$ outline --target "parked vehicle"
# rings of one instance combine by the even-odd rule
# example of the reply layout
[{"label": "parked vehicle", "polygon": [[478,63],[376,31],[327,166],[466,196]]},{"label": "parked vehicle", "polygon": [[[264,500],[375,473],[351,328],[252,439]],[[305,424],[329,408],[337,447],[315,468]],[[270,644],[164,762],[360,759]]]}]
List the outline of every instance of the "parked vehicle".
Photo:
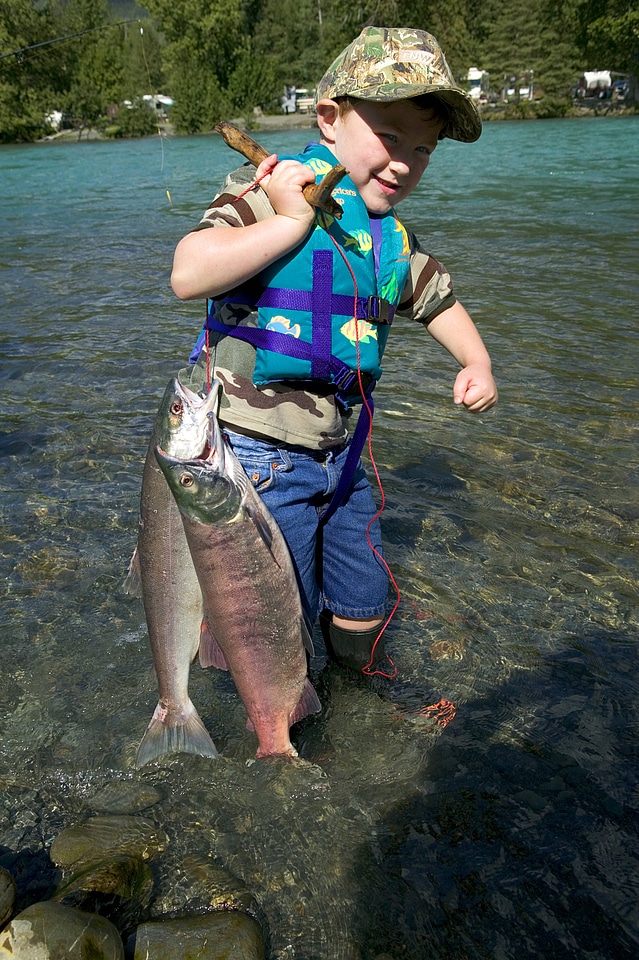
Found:
[{"label": "parked vehicle", "polygon": [[628,99],[629,93],[629,81],[626,79],[622,79],[616,80],[612,83],[612,99],[623,100]]}]

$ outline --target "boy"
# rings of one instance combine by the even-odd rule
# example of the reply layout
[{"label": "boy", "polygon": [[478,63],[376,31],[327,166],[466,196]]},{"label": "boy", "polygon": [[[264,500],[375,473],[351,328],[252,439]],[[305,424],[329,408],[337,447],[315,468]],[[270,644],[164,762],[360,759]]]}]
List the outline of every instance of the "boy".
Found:
[{"label": "boy", "polygon": [[[348,460],[350,409],[359,402],[367,410],[393,314],[419,320],[461,366],[453,387],[454,402],[476,413],[487,410],[498,400],[489,355],[469,315],[453,295],[449,275],[402,226],[392,209],[417,186],[440,138],[472,142],[480,136],[482,123],[472,99],[456,86],[436,38],[421,30],[369,27],[340,54],[318,85],[316,111],[321,140],[296,158],[267,157],[256,170],[246,165],[230,175],[198,227],[177,244],[171,282],[180,299],[210,298],[208,359],[224,389],[219,417],[233,449],[278,522],[291,550],[306,612],[313,623],[319,614],[328,654],[346,666],[369,673],[385,658],[382,632],[388,585],[373,497],[361,463],[347,466],[337,508],[328,506]],[[333,193],[344,210],[339,220],[314,209],[305,201],[302,189],[339,162],[350,172]]]}]

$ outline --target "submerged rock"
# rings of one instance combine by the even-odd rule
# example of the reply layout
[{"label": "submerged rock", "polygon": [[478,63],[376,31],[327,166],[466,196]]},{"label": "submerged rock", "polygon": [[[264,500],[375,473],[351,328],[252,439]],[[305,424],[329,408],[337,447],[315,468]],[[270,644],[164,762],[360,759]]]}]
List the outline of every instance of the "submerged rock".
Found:
[{"label": "submerged rock", "polygon": [[160,919],[168,915],[179,916],[190,913],[208,913],[212,910],[237,910],[248,914],[261,921],[260,910],[256,900],[241,880],[219,863],[210,858],[187,853],[169,858],[160,864],[153,903],[146,919],[151,920]]},{"label": "submerged rock", "polygon": [[164,850],[168,842],[166,834],[151,821],[136,816],[95,816],[82,823],[65,830],[56,837],[51,846],[50,853],[51,860],[58,866],[66,868],[103,861],[109,857],[122,856],[150,860]]},{"label": "submerged rock", "polygon": [[16,887],[15,882],[11,874],[5,869],[0,867],[0,928],[4,927],[12,914],[16,895]]},{"label": "submerged rock", "polygon": [[133,928],[152,898],[154,880],[150,865],[138,858],[120,856],[84,866],[58,887],[53,899],[57,902],[106,917],[121,931]]},{"label": "submerged rock", "polygon": [[87,800],[87,806],[98,813],[115,815],[134,814],[155,805],[164,799],[164,794],[162,790],[154,785],[128,780],[113,780],[102,787]]},{"label": "submerged rock", "polygon": [[265,960],[264,944],[259,925],[248,915],[236,911],[212,913],[203,916],[145,923],[139,926],[136,934],[134,960]]},{"label": "submerged rock", "polygon": [[0,960],[66,960],[85,960],[89,957],[93,960],[124,960],[123,943],[117,930],[107,919],[52,902],[41,902],[30,906],[15,917],[0,937]]}]

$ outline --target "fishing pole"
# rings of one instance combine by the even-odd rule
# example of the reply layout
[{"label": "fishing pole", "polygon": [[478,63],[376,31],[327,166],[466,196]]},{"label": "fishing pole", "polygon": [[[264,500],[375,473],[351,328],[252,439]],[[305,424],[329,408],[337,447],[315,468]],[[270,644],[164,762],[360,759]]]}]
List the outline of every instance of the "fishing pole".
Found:
[{"label": "fishing pole", "polygon": [[[27,52],[39,48],[53,44],[66,41],[80,37],[89,33],[113,27],[134,23],[143,23],[141,18],[137,17],[103,24],[67,35],[32,44],[7,53],[0,54],[0,60],[14,56],[21,60]],[[150,86],[152,86],[150,71],[144,47],[144,29],[140,27],[143,57]],[[162,172],[164,169],[164,148],[162,132],[158,126],[162,152]],[[169,189],[165,182],[166,196],[172,206],[172,200]]]},{"label": "fishing pole", "polygon": [[140,18],[133,18],[116,22],[103,24],[95,27],[86,29],[66,36],[56,38],[29,45],[8,53],[0,54],[0,60],[13,56],[20,58],[28,51],[41,47],[76,38],[91,32],[135,22],[141,22]]}]

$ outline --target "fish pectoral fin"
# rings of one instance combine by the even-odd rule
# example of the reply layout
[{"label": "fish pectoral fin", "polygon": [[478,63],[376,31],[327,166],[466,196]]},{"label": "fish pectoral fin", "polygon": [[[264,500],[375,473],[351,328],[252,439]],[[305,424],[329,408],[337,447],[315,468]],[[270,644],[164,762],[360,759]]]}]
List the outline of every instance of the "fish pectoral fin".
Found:
[{"label": "fish pectoral fin", "polygon": [[309,679],[307,677],[305,683],[299,702],[290,717],[290,726],[300,721],[310,714],[321,712],[322,707],[316,692]]},{"label": "fish pectoral fin", "polygon": [[169,753],[189,753],[217,759],[218,753],[210,736],[192,703],[189,699],[178,722],[167,722],[167,712],[158,704],[150,723],[138,749],[136,764],[138,768]]},{"label": "fish pectoral fin", "polygon": [[201,624],[199,654],[199,660],[201,668],[214,667],[223,670],[228,671],[228,666],[223,652],[217,640],[211,630],[205,619]]},{"label": "fish pectoral fin", "polygon": [[138,549],[136,545],[129,565],[128,572],[123,584],[123,589],[128,595],[140,598],[142,597],[142,591],[139,556]]},{"label": "fish pectoral fin", "polygon": [[271,527],[267,519],[259,508],[260,504],[247,504],[245,507],[247,515],[253,523],[260,537],[269,551],[274,556],[272,553],[273,535]]},{"label": "fish pectoral fin", "polygon": [[302,639],[304,648],[311,658],[314,656],[314,647],[311,632],[311,628],[308,620],[304,614],[300,619],[301,631]]}]

